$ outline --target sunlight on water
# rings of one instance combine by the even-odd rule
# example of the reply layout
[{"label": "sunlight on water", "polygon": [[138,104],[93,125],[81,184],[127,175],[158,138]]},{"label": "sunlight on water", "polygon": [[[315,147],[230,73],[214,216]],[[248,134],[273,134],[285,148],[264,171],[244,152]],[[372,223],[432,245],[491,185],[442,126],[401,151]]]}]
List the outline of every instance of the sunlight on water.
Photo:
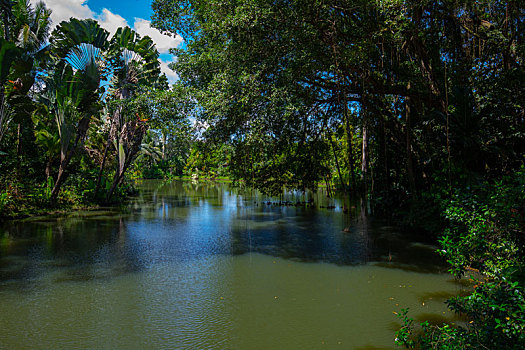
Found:
[{"label": "sunlight on water", "polygon": [[[207,185],[176,182],[170,185],[149,181],[143,185],[141,197],[133,201],[127,212],[101,211],[77,214],[73,218],[37,220],[7,225],[0,230],[0,349],[43,349],[66,348],[127,349],[141,348],[160,349],[392,349],[395,331],[400,325],[395,313],[409,306],[412,317],[440,322],[454,317],[442,302],[462,288],[443,273],[443,266],[432,252],[436,247],[414,240],[388,226],[355,215],[351,218],[339,211],[297,206],[265,205],[268,199],[256,194],[237,193],[227,185]],[[316,206],[328,200],[317,194]]]}]

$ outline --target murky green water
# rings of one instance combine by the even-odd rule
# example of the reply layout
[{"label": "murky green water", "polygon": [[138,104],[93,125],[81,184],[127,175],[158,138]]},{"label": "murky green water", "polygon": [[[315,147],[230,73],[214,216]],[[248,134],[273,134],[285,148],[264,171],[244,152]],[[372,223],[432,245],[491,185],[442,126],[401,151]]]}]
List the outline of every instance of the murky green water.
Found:
[{"label": "murky green water", "polygon": [[[401,325],[393,313],[410,306],[412,316],[418,319],[431,319],[437,322],[453,317],[443,303],[446,298],[460,291],[432,252],[434,248],[396,231],[391,227],[360,215],[358,210],[349,205],[351,215],[343,213],[341,201],[329,201],[321,192],[311,196],[317,208],[269,205],[265,202],[276,201],[251,192],[240,192],[225,184],[197,184],[189,182],[152,182],[143,183],[140,197],[131,201],[130,210],[85,212],[66,219],[40,219],[4,225],[0,230],[0,349],[393,349],[394,331]],[[289,194],[283,199],[293,203],[308,200],[299,194]],[[319,206],[336,206],[334,210]]]}]

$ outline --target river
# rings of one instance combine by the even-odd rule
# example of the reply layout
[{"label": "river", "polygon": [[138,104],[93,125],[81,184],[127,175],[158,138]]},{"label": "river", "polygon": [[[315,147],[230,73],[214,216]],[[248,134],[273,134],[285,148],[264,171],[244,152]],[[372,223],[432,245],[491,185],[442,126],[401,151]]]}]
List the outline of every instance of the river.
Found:
[{"label": "river", "polygon": [[[415,321],[429,319],[435,323],[455,319],[444,303],[445,299],[462,291],[462,286],[453,280],[432,246],[379,220],[362,215],[358,206],[327,198],[322,190],[315,194],[289,193],[282,199],[288,206],[251,190],[241,190],[225,183],[211,183],[146,181],[138,185],[141,193],[124,208],[79,212],[60,218],[32,218],[0,225],[0,349],[394,349],[395,332],[401,325],[395,314],[408,307]],[[295,204],[313,199],[312,206]]]}]

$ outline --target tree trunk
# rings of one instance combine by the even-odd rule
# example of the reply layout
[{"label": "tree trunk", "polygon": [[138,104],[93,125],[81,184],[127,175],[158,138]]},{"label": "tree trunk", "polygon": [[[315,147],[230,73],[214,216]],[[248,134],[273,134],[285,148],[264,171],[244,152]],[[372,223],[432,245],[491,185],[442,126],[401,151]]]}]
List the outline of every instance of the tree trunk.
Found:
[{"label": "tree trunk", "polygon": [[166,151],[167,135],[165,131],[162,131],[162,161],[164,162],[166,159]]},{"label": "tree trunk", "polygon": [[325,179],[327,190],[327,197],[330,198],[332,197],[331,188],[329,177],[327,174],[325,177]]},{"label": "tree trunk", "polygon": [[67,176],[67,168],[78,146],[84,139],[86,135],[89,125],[91,119],[89,115],[88,117],[84,117],[79,121],[77,129],[77,133],[74,144],[71,149],[61,156],[61,160],[57,177],[56,181],[50,196],[50,203],[52,206],[56,205],[57,198],[61,187],[65,181]]},{"label": "tree trunk", "polygon": [[[3,15],[4,25],[4,39],[8,41],[10,40],[9,21],[9,16],[8,11],[4,11],[4,17]],[[9,3],[9,9],[11,6],[10,1]]]},{"label": "tree trunk", "polygon": [[350,177],[352,182],[351,187],[349,184],[349,191],[355,190],[357,186],[356,183],[354,168],[353,147],[352,140],[352,136],[350,128],[350,121],[347,102],[345,101],[344,111],[344,115],[346,130],[347,143],[348,169]]},{"label": "tree trunk", "polygon": [[362,154],[361,173],[361,177],[363,192],[364,207],[366,211],[365,215],[367,214],[368,202],[368,172],[369,168],[368,159],[368,134],[369,130],[368,116],[368,112],[362,106],[363,110],[363,115],[362,138]]},{"label": "tree trunk", "polygon": [[341,184],[342,187],[344,192],[346,192],[346,189],[345,184],[343,180],[339,164],[338,159],[336,152],[335,145],[332,136],[332,134],[329,134],[329,136],[331,143],[335,161]]},{"label": "tree trunk", "polygon": [[21,153],[22,148],[21,141],[21,124],[19,123],[17,127],[17,171],[18,175],[20,173]]},{"label": "tree trunk", "polygon": [[69,162],[69,160],[66,156],[66,159],[61,160],[56,181],[52,190],[50,197],[50,205],[55,206],[60,189],[66,178],[65,171]]},{"label": "tree trunk", "polygon": [[120,175],[118,171],[115,174],[113,182],[106,196],[106,202],[109,202],[115,190],[122,180],[123,178],[124,173],[123,171]]},{"label": "tree trunk", "polygon": [[3,136],[3,128],[4,120],[5,116],[7,113],[4,103],[5,97],[5,89],[3,85],[1,86],[0,87],[0,141],[2,140]]},{"label": "tree trunk", "polygon": [[412,133],[411,126],[411,112],[410,99],[408,96],[406,99],[406,121],[405,125],[406,143],[407,174],[409,182],[410,195],[415,197],[417,195],[416,190],[416,186],[413,167],[412,151],[412,147],[411,134]]},{"label": "tree trunk", "polygon": [[106,201],[109,202],[115,190],[123,179],[125,173],[133,161],[139,151],[142,140],[148,127],[138,120],[126,122],[120,131],[116,147],[119,154],[117,167],[114,179],[112,185],[109,190],[106,197]]},{"label": "tree trunk", "polygon": [[362,151],[361,174],[361,179],[363,187],[363,191],[366,198],[368,194],[368,150],[368,119],[365,112],[363,117],[362,136]]},{"label": "tree trunk", "polygon": [[103,174],[103,170],[106,160],[108,152],[110,140],[109,136],[106,144],[104,152],[101,162],[98,175],[97,177],[96,186],[94,192],[94,193],[95,198],[100,188],[101,180]]},{"label": "tree trunk", "polygon": [[47,163],[46,161],[46,166],[45,171],[46,179],[50,177],[51,175],[51,169],[53,158],[51,157],[49,157]]},{"label": "tree trunk", "polygon": [[95,189],[94,196],[96,196],[100,188],[101,181],[104,167],[106,162],[109,149],[112,137],[114,137],[113,133],[116,127],[118,119],[120,119],[121,107],[118,107],[112,117],[110,126],[102,160],[100,166]]},{"label": "tree trunk", "polygon": [[386,192],[387,202],[390,194],[390,171],[388,159],[388,144],[387,140],[386,123],[385,119],[383,117],[382,124],[382,128],[383,149],[384,155],[383,153],[384,161],[384,173],[385,171],[384,179],[385,183],[384,184]]}]

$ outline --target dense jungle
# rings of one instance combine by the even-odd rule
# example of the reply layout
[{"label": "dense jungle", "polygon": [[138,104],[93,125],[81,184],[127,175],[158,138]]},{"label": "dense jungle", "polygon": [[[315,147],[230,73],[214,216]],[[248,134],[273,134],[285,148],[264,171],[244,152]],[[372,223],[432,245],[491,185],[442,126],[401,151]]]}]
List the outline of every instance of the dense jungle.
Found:
[{"label": "dense jungle", "polygon": [[[11,222],[34,216],[61,216],[80,211],[127,207],[143,190],[142,181],[226,183],[239,191],[249,189],[261,194],[252,201],[258,205],[314,206],[306,194],[322,192],[323,211],[337,207],[326,199],[336,199],[342,215],[351,214],[355,202],[365,217],[377,218],[438,248],[434,250],[455,280],[471,280],[470,290],[447,299],[445,305],[462,319],[457,323],[416,320],[402,304],[396,313],[401,324],[391,339],[400,347],[430,349],[525,349],[525,54],[525,4],[518,0],[373,0],[255,0],[153,0],[151,25],[164,34],[183,37],[183,44],[170,50],[178,58],[169,66],[179,77],[173,85],[160,70],[159,53],[152,39],[124,26],[111,34],[94,19],[75,19],[53,24],[50,19],[52,7],[23,0],[0,0],[0,221]],[[0,259],[3,241],[11,239],[0,231]],[[304,195],[289,199],[290,190]]]}]

